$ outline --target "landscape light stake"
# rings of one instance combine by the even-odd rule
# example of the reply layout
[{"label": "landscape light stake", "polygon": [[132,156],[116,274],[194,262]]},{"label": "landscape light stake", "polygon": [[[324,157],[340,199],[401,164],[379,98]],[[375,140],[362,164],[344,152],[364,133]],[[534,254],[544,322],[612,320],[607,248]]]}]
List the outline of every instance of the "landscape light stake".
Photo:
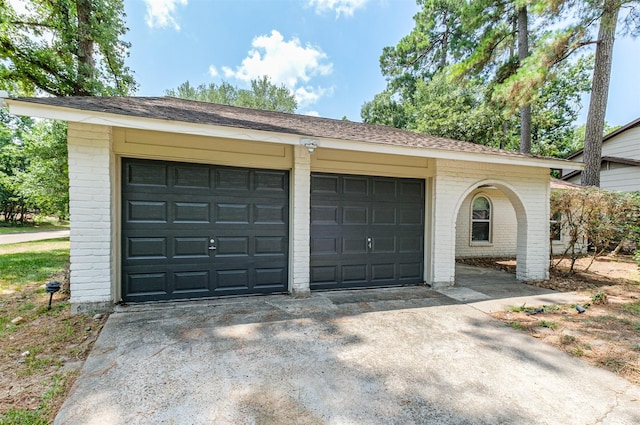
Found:
[{"label": "landscape light stake", "polygon": [[49,311],[51,308],[53,295],[61,289],[61,283],[56,281],[50,281],[52,282],[48,282],[45,286],[46,292],[50,293],[50,297],[48,307]]}]

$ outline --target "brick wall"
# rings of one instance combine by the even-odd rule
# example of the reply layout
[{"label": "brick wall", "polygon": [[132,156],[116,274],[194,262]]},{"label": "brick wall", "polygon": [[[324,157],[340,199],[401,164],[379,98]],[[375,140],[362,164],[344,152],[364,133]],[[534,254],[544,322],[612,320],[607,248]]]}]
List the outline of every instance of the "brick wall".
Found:
[{"label": "brick wall", "polygon": [[[515,257],[517,246],[517,218],[511,202],[502,191],[495,189],[485,189],[476,189],[466,197],[459,209],[456,224],[456,258],[497,257]],[[477,196],[484,196],[491,202],[491,243],[471,243],[471,202]]]},{"label": "brick wall", "polygon": [[104,310],[113,304],[112,290],[113,274],[112,218],[113,162],[110,146],[111,142],[111,127],[74,123],[69,123],[68,132],[69,171],[70,183],[71,261],[70,273],[72,310],[78,311]]},{"label": "brick wall", "polygon": [[433,225],[433,266],[431,282],[435,287],[453,284],[455,275],[456,226],[459,211],[467,196],[482,185],[491,185],[501,190],[511,202],[518,220],[517,264],[517,277],[522,280],[542,280],[548,278],[549,222],[549,180],[548,171],[543,168],[524,167],[468,162],[463,164],[459,162],[439,159],[436,163],[436,176],[434,180],[432,221]]},{"label": "brick wall", "polygon": [[296,296],[307,296],[310,291],[310,270],[309,266],[310,258],[310,154],[305,146],[295,146],[294,151],[293,182],[292,187],[292,228],[291,237],[293,246],[291,258],[291,291]]}]

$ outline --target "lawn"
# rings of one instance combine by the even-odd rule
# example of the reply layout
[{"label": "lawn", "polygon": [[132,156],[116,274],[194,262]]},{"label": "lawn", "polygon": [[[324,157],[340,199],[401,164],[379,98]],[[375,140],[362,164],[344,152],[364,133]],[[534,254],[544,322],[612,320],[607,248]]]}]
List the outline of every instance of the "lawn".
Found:
[{"label": "lawn", "polygon": [[53,279],[68,284],[69,242],[69,238],[0,246],[0,425],[14,425],[47,424],[51,422],[67,394],[94,342],[104,322],[104,317],[96,319],[85,315],[71,315],[68,294],[55,293],[52,308],[48,310],[49,294],[45,292],[44,283]]},{"label": "lawn", "polygon": [[65,221],[60,221],[56,219],[50,219],[49,218],[35,222],[29,222],[19,225],[11,223],[7,223],[0,219],[0,235],[4,234],[19,233],[26,233],[46,231],[67,230],[69,229],[69,223]]}]

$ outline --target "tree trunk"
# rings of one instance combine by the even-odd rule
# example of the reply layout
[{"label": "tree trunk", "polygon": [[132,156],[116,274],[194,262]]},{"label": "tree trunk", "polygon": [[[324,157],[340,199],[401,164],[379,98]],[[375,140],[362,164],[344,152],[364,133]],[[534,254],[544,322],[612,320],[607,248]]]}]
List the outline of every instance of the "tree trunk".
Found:
[{"label": "tree trunk", "polygon": [[585,165],[581,178],[581,185],[600,187],[600,176],[603,130],[605,119],[611,70],[613,49],[618,15],[620,6],[618,0],[605,0],[599,30],[596,51],[589,108],[587,117],[583,158]]},{"label": "tree trunk", "polygon": [[93,80],[95,70],[94,47],[94,41],[90,34],[91,28],[91,17],[92,11],[91,0],[76,0],[78,32],[77,48],[79,85],[81,86],[81,92],[77,94],[83,95],[82,90],[87,94],[93,92],[89,86]]},{"label": "tree trunk", "polygon": [[[529,55],[528,34],[528,20],[527,7],[523,6],[518,11],[518,55],[520,66]],[[520,143],[520,152],[525,153],[531,153],[531,105],[523,105],[520,110],[521,120]]]}]

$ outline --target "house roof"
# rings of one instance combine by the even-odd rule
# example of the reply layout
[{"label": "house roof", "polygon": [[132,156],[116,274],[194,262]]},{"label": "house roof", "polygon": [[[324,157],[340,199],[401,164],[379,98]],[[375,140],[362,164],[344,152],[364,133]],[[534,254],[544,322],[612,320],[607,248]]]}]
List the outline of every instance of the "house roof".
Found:
[{"label": "house roof", "polygon": [[385,126],[239,107],[167,97],[62,97],[24,98],[5,99],[12,113],[78,122],[154,130],[293,144],[303,143],[301,138],[312,139],[320,147],[348,149],[440,158],[527,165],[540,167],[582,169],[583,165],[564,160],[547,158],[507,151],[472,143],[417,133]]},{"label": "house roof", "polygon": [[[601,165],[606,162],[621,164],[631,166],[640,166],[640,160],[636,160],[627,158],[616,157],[610,156],[602,156],[601,159]],[[561,177],[562,180],[567,180],[581,174],[581,170],[575,170]]]},{"label": "house roof", "polygon": [[[616,136],[630,129],[640,126],[640,118],[639,118],[607,134],[603,138],[603,143],[604,143]],[[566,157],[566,159],[570,160],[578,156],[583,153],[584,149],[580,149]]]},{"label": "house roof", "polygon": [[551,178],[550,185],[551,190],[571,190],[582,189],[585,187],[580,185],[565,181],[555,178]]}]

